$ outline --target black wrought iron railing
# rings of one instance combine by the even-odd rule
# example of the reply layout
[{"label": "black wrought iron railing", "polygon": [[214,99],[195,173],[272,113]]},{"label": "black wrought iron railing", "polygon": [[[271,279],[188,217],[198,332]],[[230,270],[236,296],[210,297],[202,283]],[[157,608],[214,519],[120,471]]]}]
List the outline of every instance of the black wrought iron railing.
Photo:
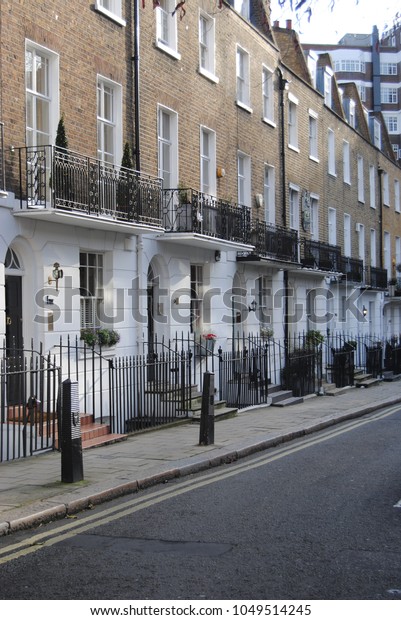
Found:
[{"label": "black wrought iron railing", "polygon": [[249,243],[250,227],[250,208],[212,197],[190,188],[188,189],[163,189],[163,226],[167,232],[185,232],[196,233],[238,243]]},{"label": "black wrought iron railing", "polygon": [[161,226],[161,180],[133,170],[105,163],[72,151],[52,146],[38,146],[19,148],[19,193],[21,208],[44,208],[49,207],[65,211],[76,212],[82,215],[101,217],[127,222]]},{"label": "black wrought iron railing", "polygon": [[365,277],[367,284],[376,289],[387,289],[388,283],[388,279],[387,270],[385,269],[374,267],[367,267]]},{"label": "black wrought iron railing", "polygon": [[255,253],[259,256],[294,262],[299,262],[298,253],[298,235],[296,231],[291,230],[272,224],[257,220],[252,225],[251,241],[255,248]]},{"label": "black wrought iron railing", "polygon": [[350,257],[341,256],[341,271],[343,275],[343,279],[356,283],[362,283],[364,280],[364,268],[363,261],[359,259],[355,259]]},{"label": "black wrought iron railing", "polygon": [[340,246],[333,245],[323,242],[315,240],[303,240],[301,246],[301,262],[304,267],[309,267],[328,271],[339,272],[341,269],[341,250]]}]

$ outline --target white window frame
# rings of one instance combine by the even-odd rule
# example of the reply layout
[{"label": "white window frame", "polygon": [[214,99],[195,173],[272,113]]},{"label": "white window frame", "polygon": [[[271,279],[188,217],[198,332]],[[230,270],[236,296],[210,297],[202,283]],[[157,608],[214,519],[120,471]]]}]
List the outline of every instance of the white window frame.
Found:
[{"label": "white window frame", "polygon": [[238,204],[243,205],[249,207],[251,206],[251,160],[250,156],[242,152],[238,151],[237,158],[237,172],[238,194]]},{"label": "white window frame", "polygon": [[311,193],[310,200],[310,231],[311,239],[317,241],[319,238],[319,196]]},{"label": "white window frame", "polygon": [[397,104],[398,102],[398,91],[397,87],[395,87],[381,86],[381,91],[380,89],[381,97],[381,103],[386,104]]},{"label": "white window frame", "polygon": [[401,237],[397,236],[395,238],[395,262],[397,268],[397,265],[401,264]]},{"label": "white window frame", "polygon": [[215,19],[200,9],[199,14],[199,73],[213,82],[218,83],[219,81],[215,74]]},{"label": "white window frame", "polygon": [[263,64],[262,73],[262,94],[263,116],[263,121],[264,121],[275,126],[274,119],[274,92],[273,77],[274,73],[272,69]]},{"label": "white window frame", "polygon": [[401,212],[400,195],[400,183],[398,179],[394,179],[394,206],[396,214]]},{"label": "white window frame", "polygon": [[209,196],[216,197],[216,133],[212,130],[204,126],[200,126],[200,184],[201,192]]},{"label": "white window frame", "polygon": [[389,182],[389,177],[388,173],[384,171],[382,174],[382,182],[383,200],[383,204],[388,207],[390,206]]},{"label": "white window frame", "polygon": [[[100,318],[102,314],[102,307],[104,303],[103,277],[104,275],[104,257],[103,253],[86,251],[80,250],[80,257],[79,269],[80,277],[80,325],[81,329],[95,329],[101,327],[101,323]],[[81,261],[84,254],[85,262]]]},{"label": "white window frame", "polygon": [[122,4],[121,0],[95,0],[95,10],[103,14],[117,23],[122,26],[126,26],[126,21],[122,17]]},{"label": "white window frame", "polygon": [[391,236],[389,232],[385,231],[384,230],[383,241],[384,267],[387,271],[387,272],[389,279],[391,276],[392,269],[391,262]]},{"label": "white window frame", "polygon": [[325,105],[331,108],[332,104],[332,79],[334,74],[332,70],[328,67],[326,67],[324,73],[324,101]]},{"label": "white window frame", "polygon": [[381,125],[377,119],[374,119],[373,124],[373,136],[374,146],[375,146],[380,149],[381,147]]},{"label": "white window frame", "polygon": [[364,265],[365,263],[366,256],[365,243],[365,228],[364,224],[360,223],[358,229],[358,258],[363,261]]},{"label": "white window frame", "polygon": [[398,133],[398,116],[396,115],[386,115],[388,114],[384,115],[384,118],[388,132],[391,133]]},{"label": "white window frame", "polygon": [[[166,189],[172,189],[177,187],[178,183],[178,114],[172,109],[159,105],[157,115],[158,147],[158,175],[163,181],[163,187]],[[165,130],[165,126],[164,119],[168,120],[168,134]]]},{"label": "white window frame", "polygon": [[369,168],[369,185],[370,203],[370,207],[374,209],[376,209],[376,169],[374,165],[370,163]]},{"label": "white window frame", "polygon": [[343,249],[344,253],[344,256],[349,257],[352,255],[351,229],[351,217],[350,215],[345,213],[344,216],[344,245]]},{"label": "white window frame", "polygon": [[271,165],[265,163],[264,170],[264,214],[265,222],[272,224],[275,224],[275,167]]},{"label": "white window frame", "polygon": [[337,213],[335,208],[329,207],[328,210],[328,243],[331,245],[336,245],[337,241],[337,226],[336,221],[337,217]]},{"label": "white window frame", "polygon": [[[32,108],[32,113],[31,115],[33,122],[31,127],[29,123],[28,114],[26,120],[26,142],[28,146],[35,146],[53,144],[55,140],[59,118],[59,55],[44,47],[37,44],[30,40],[26,40],[25,47],[26,67],[28,60],[28,54],[32,54],[32,63],[40,63],[41,58],[45,60],[46,64],[46,71],[44,83],[44,88],[41,89],[36,82],[36,74],[34,70],[32,74],[33,83],[29,84],[26,76],[26,106],[28,110],[28,99],[30,99]],[[35,111],[39,105],[45,105],[48,109],[48,125],[46,133],[39,129],[36,122],[36,118],[40,115]]]},{"label": "white window frame", "polygon": [[330,127],[328,130],[328,173],[332,176],[336,176],[336,163],[335,140],[335,133]]},{"label": "white window frame", "polygon": [[314,161],[319,162],[318,151],[318,114],[310,109],[309,112],[309,158]]},{"label": "white window frame", "polygon": [[376,253],[377,249],[376,238],[376,230],[372,228],[370,230],[370,266],[372,267],[376,267]]},{"label": "white window frame", "polygon": [[357,180],[358,198],[358,202],[365,203],[364,179],[364,161],[362,156],[358,154],[357,159]]},{"label": "white window frame", "polygon": [[343,182],[349,185],[351,185],[351,177],[350,156],[350,144],[347,140],[343,140]]},{"label": "white window frame", "polygon": [[299,100],[293,95],[289,92],[288,99],[288,147],[295,151],[299,152],[298,143],[298,110]]},{"label": "white window frame", "polygon": [[[120,165],[122,157],[122,89],[121,85],[98,74],[97,79],[97,129],[98,143],[97,147],[98,159],[104,163],[116,165]],[[109,150],[110,142],[108,135],[111,131],[112,135],[112,150]]]},{"label": "white window frame", "polygon": [[356,105],[354,100],[350,98],[349,103],[349,123],[352,128],[355,128],[356,124],[355,109]]},{"label": "white window frame", "polygon": [[155,10],[156,22],[156,47],[178,60],[181,59],[181,54],[178,53],[177,16],[175,9],[176,4],[175,0],[159,0],[159,3]]},{"label": "white window frame", "polygon": [[248,111],[252,111],[250,105],[250,54],[242,47],[237,44],[236,51],[236,102],[238,106],[244,108]]},{"label": "white window frame", "polygon": [[289,228],[293,230],[299,231],[300,209],[300,189],[298,185],[289,184]]}]

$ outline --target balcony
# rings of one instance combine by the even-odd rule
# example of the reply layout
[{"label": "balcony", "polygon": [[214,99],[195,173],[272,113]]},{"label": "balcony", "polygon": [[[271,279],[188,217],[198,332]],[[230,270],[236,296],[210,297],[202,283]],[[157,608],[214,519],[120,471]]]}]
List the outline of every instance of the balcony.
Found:
[{"label": "balcony", "polygon": [[283,261],[293,263],[298,263],[298,236],[296,231],[291,230],[261,221],[257,220],[252,223],[251,242],[255,249],[251,252],[241,254],[237,256],[237,260],[258,262],[262,259],[267,259]]},{"label": "balcony", "polygon": [[386,290],[388,285],[388,281],[387,270],[385,269],[373,267],[367,267],[365,276],[366,284],[370,286],[371,288],[375,289],[379,289]]},{"label": "balcony", "polygon": [[194,246],[219,249],[226,247],[238,248],[239,245],[249,249],[250,241],[250,209],[244,206],[232,204],[230,202],[215,198],[189,188],[190,189],[168,189],[162,190],[163,216],[163,224],[166,234],[162,239],[166,241],[180,242]]},{"label": "balcony", "polygon": [[304,267],[322,270],[332,272],[341,272],[341,247],[314,240],[303,240],[301,247],[301,262]]},{"label": "balcony", "polygon": [[52,146],[20,147],[18,160],[19,170],[19,186],[16,191],[20,201],[20,212],[16,215],[105,230],[114,229],[132,234],[147,233],[161,228],[161,180],[129,169],[116,166],[67,150]]},{"label": "balcony", "polygon": [[350,257],[341,256],[341,269],[339,270],[343,273],[342,279],[356,284],[363,283],[364,279],[364,270],[363,261],[359,259],[354,259]]}]

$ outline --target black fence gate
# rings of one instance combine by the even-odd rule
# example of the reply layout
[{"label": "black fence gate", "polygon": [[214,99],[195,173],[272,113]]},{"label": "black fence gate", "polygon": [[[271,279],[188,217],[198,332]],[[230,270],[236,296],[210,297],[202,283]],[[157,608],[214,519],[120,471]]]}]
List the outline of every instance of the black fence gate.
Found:
[{"label": "black fence gate", "polygon": [[0,462],[7,461],[32,455],[38,452],[56,448],[59,410],[59,403],[58,398],[61,379],[61,372],[51,355],[44,356],[41,349],[37,352],[33,347],[29,350],[17,349],[7,350],[3,347],[0,362]]}]

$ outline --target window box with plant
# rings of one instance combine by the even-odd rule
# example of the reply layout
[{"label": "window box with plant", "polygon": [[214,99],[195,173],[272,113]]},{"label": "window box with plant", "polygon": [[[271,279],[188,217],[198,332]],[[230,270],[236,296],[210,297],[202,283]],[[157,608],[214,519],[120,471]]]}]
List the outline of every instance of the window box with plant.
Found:
[{"label": "window box with plant", "polygon": [[111,347],[118,343],[120,339],[120,334],[116,330],[105,328],[85,328],[81,330],[80,335],[80,339],[84,341],[85,345],[94,348],[95,346],[99,346],[99,348],[107,347]]}]

